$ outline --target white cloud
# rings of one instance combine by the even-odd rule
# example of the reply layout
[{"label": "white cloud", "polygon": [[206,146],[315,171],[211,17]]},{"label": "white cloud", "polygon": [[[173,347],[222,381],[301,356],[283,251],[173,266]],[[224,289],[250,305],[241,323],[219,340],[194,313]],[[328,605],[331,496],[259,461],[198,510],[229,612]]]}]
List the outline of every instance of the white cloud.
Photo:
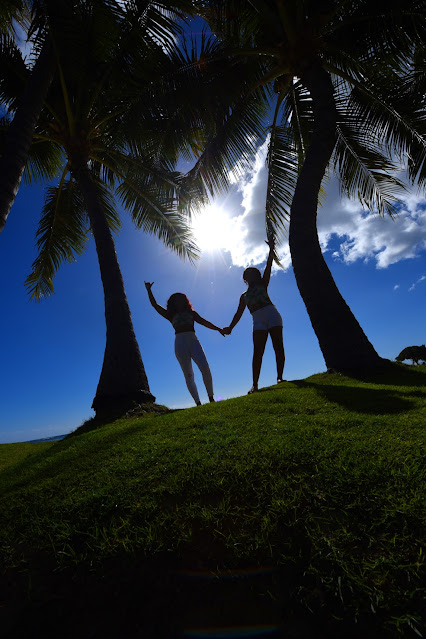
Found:
[{"label": "white cloud", "polygon": [[[321,246],[324,252],[332,250],[331,256],[348,264],[352,264],[359,260],[376,262],[376,268],[385,268],[402,260],[418,257],[426,248],[426,199],[411,191],[406,192],[399,214],[393,219],[364,211],[359,202],[341,198],[336,180],[332,180],[327,186],[327,198],[323,206],[318,208],[318,230]],[[234,192],[228,197],[225,206],[239,232],[239,240],[234,246],[225,248],[230,252],[233,265],[240,266],[262,263],[266,259],[267,248],[264,242],[266,236],[265,225],[265,206],[267,175],[265,164],[267,142],[259,150],[252,170],[236,183]],[[283,266],[287,269],[291,263],[288,242],[284,242],[279,251]]]},{"label": "white cloud", "polygon": [[340,247],[333,252],[333,257],[340,259],[349,264],[359,260],[367,261],[375,259],[377,268],[384,268],[403,259],[416,258],[426,247],[426,200],[409,192],[404,199],[402,207],[394,220],[388,217],[382,218],[378,214],[365,212],[357,202],[340,198],[335,183],[323,209],[318,212],[318,227],[321,245],[325,251],[332,239],[341,238]]},{"label": "white cloud", "polygon": [[399,286],[401,285],[397,284],[395,286],[394,284],[393,290],[397,290],[401,287]]}]

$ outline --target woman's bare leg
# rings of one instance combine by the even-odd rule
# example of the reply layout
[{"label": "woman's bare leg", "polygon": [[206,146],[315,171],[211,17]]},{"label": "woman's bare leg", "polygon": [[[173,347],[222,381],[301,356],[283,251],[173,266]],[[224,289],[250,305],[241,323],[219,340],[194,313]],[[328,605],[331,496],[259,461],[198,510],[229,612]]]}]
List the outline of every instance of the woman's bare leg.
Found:
[{"label": "woman's bare leg", "polygon": [[283,377],[283,373],[285,362],[285,354],[283,342],[283,328],[280,326],[270,328],[269,333],[270,333],[276,359],[277,373],[277,380],[278,382],[282,381]]},{"label": "woman's bare leg", "polygon": [[264,330],[254,330],[253,333],[253,348],[254,346],[253,355],[252,365],[253,381],[253,386],[251,392],[258,390],[258,383],[262,362],[264,352],[268,335],[268,331]]}]

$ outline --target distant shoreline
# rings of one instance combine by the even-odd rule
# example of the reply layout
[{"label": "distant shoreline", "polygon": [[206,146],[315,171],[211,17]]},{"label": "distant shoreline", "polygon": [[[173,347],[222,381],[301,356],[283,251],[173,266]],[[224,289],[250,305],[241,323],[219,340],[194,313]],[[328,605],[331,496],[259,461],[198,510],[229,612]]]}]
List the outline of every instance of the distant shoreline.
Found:
[{"label": "distant shoreline", "polygon": [[61,435],[50,437],[33,440],[30,440],[24,443],[38,443],[52,441],[57,441],[61,440],[66,437],[66,434],[62,434],[64,435]]}]

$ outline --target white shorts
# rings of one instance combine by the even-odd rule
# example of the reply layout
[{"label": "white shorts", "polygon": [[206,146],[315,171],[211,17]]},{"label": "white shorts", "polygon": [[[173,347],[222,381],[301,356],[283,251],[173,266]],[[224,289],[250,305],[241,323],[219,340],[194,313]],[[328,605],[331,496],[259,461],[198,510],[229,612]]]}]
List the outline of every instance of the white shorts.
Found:
[{"label": "white shorts", "polygon": [[271,328],[276,327],[283,326],[282,318],[280,314],[274,305],[271,304],[257,310],[252,313],[253,321],[253,331],[262,330],[268,331]]}]

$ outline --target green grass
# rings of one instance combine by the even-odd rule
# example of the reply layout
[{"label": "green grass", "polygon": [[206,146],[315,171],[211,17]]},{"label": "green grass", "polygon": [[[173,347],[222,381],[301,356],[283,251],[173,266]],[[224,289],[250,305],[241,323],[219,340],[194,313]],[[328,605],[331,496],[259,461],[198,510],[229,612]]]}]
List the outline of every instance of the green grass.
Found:
[{"label": "green grass", "polygon": [[30,443],[24,442],[26,443],[6,444],[0,445],[0,472],[9,466],[15,465],[17,464],[30,455],[43,451],[54,444],[51,442]]},{"label": "green grass", "polygon": [[254,395],[174,412],[131,416],[93,430],[53,443],[0,445],[0,545],[6,575],[31,572],[33,580],[39,570],[88,575],[105,573],[112,564],[124,574],[131,563],[160,567],[177,562],[185,571],[202,570],[219,575],[268,566],[273,575],[260,595],[273,601],[274,611],[286,609],[289,616],[301,610],[329,625],[329,636],[359,625],[360,637],[370,628],[373,636],[422,636],[425,587],[426,474],[425,470],[426,366],[400,366],[373,379],[357,379],[327,373],[265,389]]}]

